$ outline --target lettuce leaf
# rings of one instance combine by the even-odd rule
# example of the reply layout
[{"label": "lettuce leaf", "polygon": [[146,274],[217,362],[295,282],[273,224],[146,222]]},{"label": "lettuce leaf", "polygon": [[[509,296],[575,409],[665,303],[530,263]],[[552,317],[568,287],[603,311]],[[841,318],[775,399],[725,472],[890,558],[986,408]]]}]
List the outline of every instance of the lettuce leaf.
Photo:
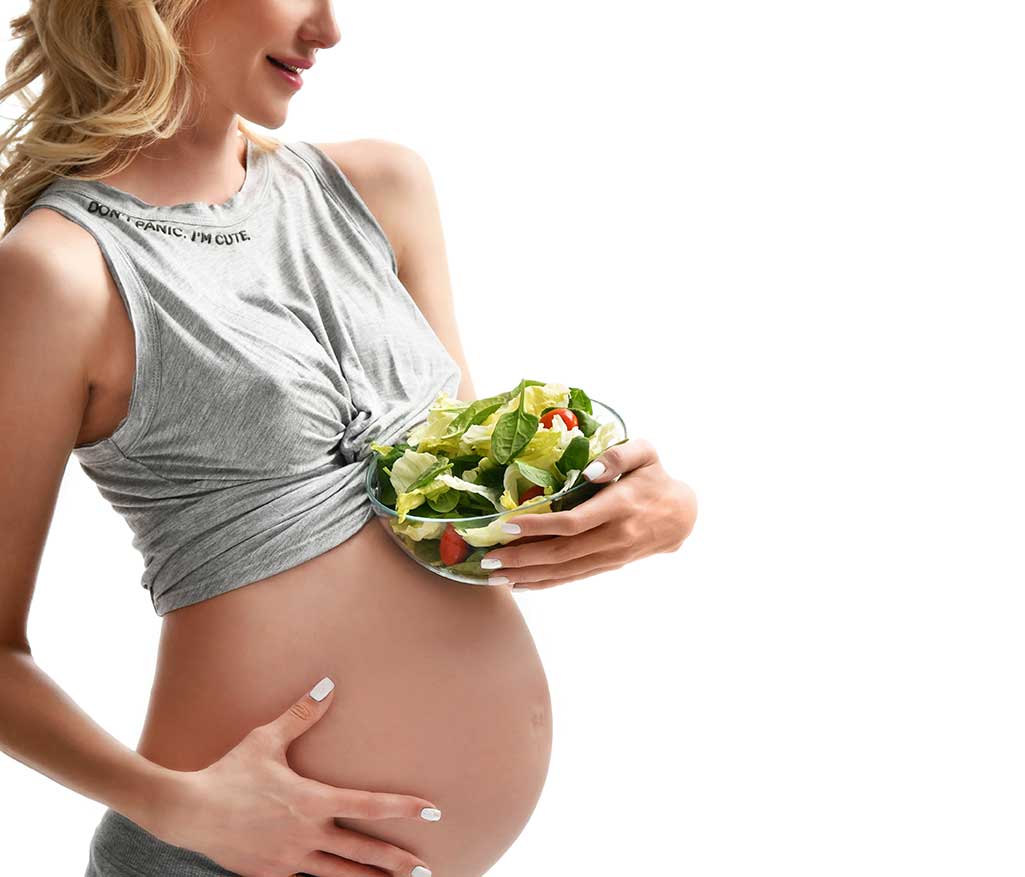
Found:
[{"label": "lettuce leaf", "polygon": [[[487,547],[499,544],[506,544],[520,537],[507,533],[500,529],[501,522],[511,519],[517,515],[548,512],[552,509],[550,502],[544,502],[534,507],[504,515],[484,527],[461,529],[458,524],[452,524],[461,537],[469,544],[475,547]],[[535,502],[538,498],[530,501]]]},{"label": "lettuce leaf", "polygon": [[562,455],[563,451],[561,444],[564,433],[557,430],[550,430],[542,427],[536,432],[523,449],[514,459],[551,472],[562,477],[555,468],[555,464]]},{"label": "lettuce leaf", "polygon": [[592,460],[622,438],[617,421],[609,421],[600,425],[589,438],[590,453],[589,460]]},{"label": "lettuce leaf", "polygon": [[480,485],[448,473],[438,475],[436,480],[440,481],[452,489],[475,493],[485,497],[499,510],[503,508],[499,502],[497,490]]},{"label": "lettuce leaf", "polygon": [[403,523],[407,514],[431,498],[435,498],[439,495],[449,490],[449,486],[441,479],[445,476],[441,475],[431,480],[427,485],[397,494],[396,510],[398,514],[398,522]]},{"label": "lettuce leaf", "polygon": [[392,464],[390,475],[391,482],[398,495],[407,491],[412,484],[433,465],[437,464],[439,460],[437,456],[428,452],[420,452],[407,449],[400,458]]},{"label": "lettuce leaf", "polygon": [[405,520],[401,522],[392,519],[391,524],[393,531],[406,536],[415,541],[421,541],[425,539],[434,539],[442,536],[447,524],[443,522],[436,522]]},{"label": "lettuce leaf", "polygon": [[425,419],[410,430],[406,441],[420,451],[441,451],[452,457],[466,451],[460,451],[460,443],[458,437],[450,439],[441,439],[450,424],[470,403],[455,399],[443,391],[436,398],[429,409]]},{"label": "lettuce leaf", "polygon": [[491,439],[495,424],[482,423],[468,427],[462,435],[461,440],[462,445],[467,448],[467,452],[474,453],[485,456],[490,452]]}]

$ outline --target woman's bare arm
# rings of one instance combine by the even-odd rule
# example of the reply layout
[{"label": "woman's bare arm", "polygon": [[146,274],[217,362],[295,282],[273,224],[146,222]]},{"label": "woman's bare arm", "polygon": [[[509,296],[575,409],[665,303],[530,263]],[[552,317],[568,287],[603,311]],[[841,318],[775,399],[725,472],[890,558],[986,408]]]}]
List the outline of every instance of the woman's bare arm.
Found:
[{"label": "woman's bare arm", "polygon": [[170,801],[180,775],[144,758],[102,729],[34,662],[27,634],[27,619],[39,565],[64,471],[81,427],[90,392],[90,364],[103,345],[103,315],[109,306],[109,295],[119,295],[103,266],[98,247],[89,249],[70,239],[54,245],[54,218],[39,211],[26,217],[0,244],[0,448],[0,750],[68,788],[111,807],[144,825],[150,824],[152,809]]},{"label": "woman's bare arm", "polygon": [[73,228],[55,245],[53,222],[64,223],[40,209],[22,220],[0,245],[0,589],[0,750],[53,780],[128,817],[160,840],[201,853],[235,873],[294,873],[372,864],[374,873],[419,873],[427,864],[410,851],[357,831],[341,833],[332,818],[439,820],[441,812],[431,800],[416,796],[334,787],[299,775],[289,767],[285,753],[290,743],[320,719],[334,698],[319,683],[270,723],[252,729],[219,760],[200,771],[173,771],[146,759],[99,727],[33,660],[27,634],[27,616],[39,564],[66,464],[83,426],[95,364],[104,354],[104,316],[118,292],[89,233]]}]

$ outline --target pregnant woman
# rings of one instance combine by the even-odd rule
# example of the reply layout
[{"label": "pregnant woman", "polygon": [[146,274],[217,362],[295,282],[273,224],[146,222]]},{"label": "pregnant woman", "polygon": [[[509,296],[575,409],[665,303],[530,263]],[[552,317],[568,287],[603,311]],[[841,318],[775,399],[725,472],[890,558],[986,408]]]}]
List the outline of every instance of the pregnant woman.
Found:
[{"label": "pregnant woman", "polygon": [[[0,252],[0,627],[0,749],[106,807],[88,850],[87,877],[242,875],[480,877],[503,854],[529,820],[547,775],[552,737],[549,691],[536,648],[507,583],[541,590],[681,546],[697,515],[693,490],[665,472],[649,442],[635,438],[603,453],[605,490],[566,513],[521,516],[524,539],[491,552],[503,567],[493,587],[456,584],[424,570],[394,546],[362,492],[371,443],[399,441],[441,391],[467,401],[476,397],[455,324],[438,209],[427,168],[414,152],[393,142],[364,140],[318,146],[258,137],[240,119],[278,128],[318,51],[339,41],[329,0],[36,1],[13,24],[17,45],[0,99],[44,76],[44,88],[0,145],[11,159],[2,176],[6,228]],[[156,675],[141,740],[133,751],[96,726],[33,661],[26,633],[32,590],[62,477],[71,453],[129,525],[145,563],[142,583],[163,623]]]}]

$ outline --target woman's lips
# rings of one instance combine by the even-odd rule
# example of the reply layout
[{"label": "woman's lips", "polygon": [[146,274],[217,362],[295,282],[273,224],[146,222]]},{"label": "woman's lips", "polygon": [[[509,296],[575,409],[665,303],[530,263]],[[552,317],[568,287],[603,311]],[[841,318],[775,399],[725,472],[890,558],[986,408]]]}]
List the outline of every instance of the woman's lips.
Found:
[{"label": "woman's lips", "polygon": [[284,68],[280,66],[271,59],[271,56],[267,56],[267,61],[270,66],[290,83],[293,87],[297,89],[302,87],[302,79],[300,75]]}]

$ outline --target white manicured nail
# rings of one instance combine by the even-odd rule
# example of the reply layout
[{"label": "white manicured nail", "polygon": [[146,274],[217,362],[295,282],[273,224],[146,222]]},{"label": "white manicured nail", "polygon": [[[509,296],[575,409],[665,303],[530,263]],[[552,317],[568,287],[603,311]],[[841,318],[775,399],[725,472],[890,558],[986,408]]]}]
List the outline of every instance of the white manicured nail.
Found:
[{"label": "white manicured nail", "polygon": [[511,522],[504,521],[499,525],[502,531],[509,534],[515,534],[517,535],[521,533],[521,529],[519,525]]},{"label": "white manicured nail", "polygon": [[492,575],[488,577],[488,585],[500,585],[507,584],[511,581],[508,577],[501,575]]},{"label": "white manicured nail", "polygon": [[411,877],[431,877],[432,873],[430,870],[425,867],[417,865],[411,872]]},{"label": "white manicured nail", "polygon": [[483,558],[480,562],[481,567],[485,569],[497,569],[502,567],[502,561],[498,558]]},{"label": "white manicured nail", "polygon": [[595,478],[600,476],[605,470],[605,466],[602,462],[595,460],[590,463],[582,472],[582,477],[592,480]]},{"label": "white manicured nail", "polygon": [[323,677],[310,692],[310,696],[318,702],[323,700],[331,691],[334,687],[334,684],[330,677]]},{"label": "white manicured nail", "polygon": [[420,817],[428,821],[437,821],[441,819],[441,811],[436,808],[425,807],[420,811]]}]

